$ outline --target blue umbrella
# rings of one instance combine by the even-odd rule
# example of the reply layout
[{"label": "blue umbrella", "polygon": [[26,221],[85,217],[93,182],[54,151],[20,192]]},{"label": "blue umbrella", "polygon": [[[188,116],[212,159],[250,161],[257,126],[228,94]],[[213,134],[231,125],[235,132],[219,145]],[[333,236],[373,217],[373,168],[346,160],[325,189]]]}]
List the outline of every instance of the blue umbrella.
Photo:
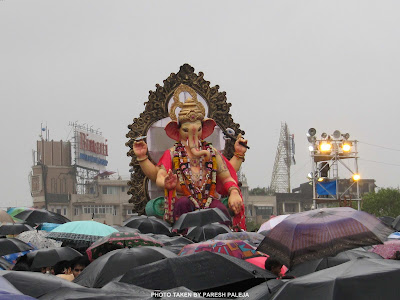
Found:
[{"label": "blue umbrella", "polygon": [[61,224],[54,223],[50,223],[44,222],[46,223],[42,223],[36,228],[39,230],[43,230],[49,232],[61,225]]},{"label": "blue umbrella", "polygon": [[91,243],[104,236],[106,236],[114,232],[118,232],[119,231],[110,226],[92,220],[90,221],[76,221],[65,223],[52,230],[46,237],[62,241],[85,242],[91,242]]}]

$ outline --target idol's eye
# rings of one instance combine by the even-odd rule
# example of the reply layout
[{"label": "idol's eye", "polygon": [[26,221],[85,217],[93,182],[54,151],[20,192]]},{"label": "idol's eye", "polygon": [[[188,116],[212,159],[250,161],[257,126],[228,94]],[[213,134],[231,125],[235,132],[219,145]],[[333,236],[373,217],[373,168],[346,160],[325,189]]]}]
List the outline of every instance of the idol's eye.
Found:
[{"label": "idol's eye", "polygon": [[200,132],[202,129],[201,125],[198,130]]},{"label": "idol's eye", "polygon": [[183,130],[182,128],[183,132],[188,132],[189,131],[188,128],[183,128]]}]

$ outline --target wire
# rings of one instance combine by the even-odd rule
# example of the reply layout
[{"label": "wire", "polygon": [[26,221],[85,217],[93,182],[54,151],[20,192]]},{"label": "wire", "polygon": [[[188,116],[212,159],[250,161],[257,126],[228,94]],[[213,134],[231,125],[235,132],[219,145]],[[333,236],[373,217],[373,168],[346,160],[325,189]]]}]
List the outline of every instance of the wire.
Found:
[{"label": "wire", "polygon": [[394,164],[390,163],[382,162],[371,160],[359,158],[359,160],[361,160],[371,162],[383,164],[395,166],[400,166],[400,164]]},{"label": "wire", "polygon": [[368,143],[364,142],[358,141],[359,143],[368,145],[377,147],[385,149],[395,151],[399,151],[400,153],[400,149],[396,149],[382,146]]}]

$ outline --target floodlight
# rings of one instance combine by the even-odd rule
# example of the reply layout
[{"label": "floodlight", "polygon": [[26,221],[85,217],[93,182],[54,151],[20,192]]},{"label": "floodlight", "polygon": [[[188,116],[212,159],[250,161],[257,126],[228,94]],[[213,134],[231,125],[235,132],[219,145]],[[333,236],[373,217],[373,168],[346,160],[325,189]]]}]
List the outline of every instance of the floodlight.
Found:
[{"label": "floodlight", "polygon": [[360,180],[361,176],[360,178],[360,175],[355,173],[355,175],[354,173],[352,177],[354,181],[356,181]]},{"label": "floodlight", "polygon": [[351,149],[351,145],[348,143],[344,143],[342,146],[342,150],[345,152],[349,152]]},{"label": "floodlight", "polygon": [[332,144],[331,144],[327,142],[322,142],[319,147],[321,152],[327,152],[331,151],[332,147]]},{"label": "floodlight", "polygon": [[325,178],[321,177],[320,176],[317,180],[319,181],[317,182],[323,182]]},{"label": "floodlight", "polygon": [[311,172],[307,174],[307,178],[310,180],[314,179],[313,178],[313,173]]},{"label": "floodlight", "polygon": [[307,133],[308,136],[315,136],[316,134],[316,129],[314,128],[310,128]]},{"label": "floodlight", "polygon": [[316,139],[316,137],[315,136],[311,136],[307,135],[307,140],[311,143],[315,143]]},{"label": "floodlight", "polygon": [[321,134],[321,138],[324,139],[327,137],[327,133],[324,132]]},{"label": "floodlight", "polygon": [[308,148],[310,152],[314,151],[314,146],[312,145],[311,144]]},{"label": "floodlight", "polygon": [[345,140],[348,140],[350,136],[349,133],[346,133],[342,135]]},{"label": "floodlight", "polygon": [[339,130],[335,130],[333,133],[333,137],[336,139],[339,139],[341,136],[341,134]]}]

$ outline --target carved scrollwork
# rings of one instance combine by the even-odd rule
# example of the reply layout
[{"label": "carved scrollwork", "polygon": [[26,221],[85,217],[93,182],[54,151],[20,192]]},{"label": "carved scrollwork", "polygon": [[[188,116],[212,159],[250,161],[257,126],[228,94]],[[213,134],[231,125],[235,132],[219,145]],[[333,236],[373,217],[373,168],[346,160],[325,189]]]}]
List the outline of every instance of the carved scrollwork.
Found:
[{"label": "carved scrollwork", "polygon": [[[240,125],[233,122],[232,116],[229,112],[231,105],[227,100],[225,92],[219,92],[219,85],[210,87],[210,82],[205,80],[202,71],[197,74],[194,73],[194,68],[187,64],[183,64],[177,74],[173,73],[163,82],[163,86],[156,84],[156,90],[149,92],[148,101],[144,103],[145,108],[138,118],[134,118],[132,124],[128,125],[129,131],[126,136],[129,140],[125,145],[130,148],[126,155],[132,157],[130,165],[133,169],[131,175],[131,179],[128,183],[129,187],[128,194],[132,195],[130,201],[134,206],[133,210],[140,214],[144,213],[145,206],[149,198],[147,190],[147,184],[148,180],[141,169],[133,151],[133,143],[135,138],[141,136],[146,135],[148,130],[152,124],[160,120],[169,116],[168,107],[168,103],[177,87],[181,84],[187,85],[192,88],[207,102],[208,108],[208,117],[214,119],[219,127],[223,129],[230,128],[234,129],[237,134],[244,134],[245,132],[240,129]],[[225,145],[224,154],[229,160],[233,156],[234,150],[234,141],[228,139]]]}]

